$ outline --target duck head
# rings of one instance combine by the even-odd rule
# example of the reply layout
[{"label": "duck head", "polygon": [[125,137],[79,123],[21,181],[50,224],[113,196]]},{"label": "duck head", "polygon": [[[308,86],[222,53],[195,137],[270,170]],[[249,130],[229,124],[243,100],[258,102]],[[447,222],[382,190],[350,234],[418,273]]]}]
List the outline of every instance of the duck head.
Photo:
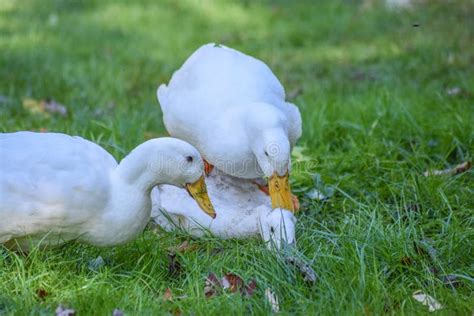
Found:
[{"label": "duck head", "polygon": [[169,183],[176,186],[185,188],[189,194],[197,203],[204,212],[211,217],[215,218],[216,214],[213,206],[209,198],[203,172],[204,168],[204,163],[198,151],[192,146],[186,142],[175,139],[173,139],[177,144],[174,150],[175,154],[169,158],[167,171],[168,175]]},{"label": "duck head", "polygon": [[191,196],[205,213],[215,219],[216,213],[208,195],[203,173],[204,167],[203,161],[198,151],[191,145],[181,140],[167,137],[150,140],[137,147],[132,153],[121,162],[121,169],[124,170],[125,176],[130,182],[136,181],[143,184],[144,189],[150,192],[153,187],[160,184],[167,184],[186,189]]},{"label": "duck head", "polygon": [[284,245],[295,246],[296,242],[295,235],[296,217],[290,212],[283,209],[277,208],[266,212],[262,212],[260,219],[260,231],[262,238],[269,248],[275,247],[280,250]]},{"label": "duck head", "polygon": [[268,178],[269,191],[272,205],[272,208],[282,208],[293,212],[294,209],[289,181],[289,175],[291,164],[290,157],[291,151],[291,147],[283,119],[273,107],[267,108],[260,106],[256,112],[257,116],[252,116],[248,121],[249,139],[253,153],[263,174]]}]

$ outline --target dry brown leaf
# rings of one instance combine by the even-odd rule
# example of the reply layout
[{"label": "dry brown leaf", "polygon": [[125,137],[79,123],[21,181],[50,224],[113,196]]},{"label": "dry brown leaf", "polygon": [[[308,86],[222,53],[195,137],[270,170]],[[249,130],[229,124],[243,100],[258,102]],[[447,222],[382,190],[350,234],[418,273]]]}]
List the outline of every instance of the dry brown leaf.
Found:
[{"label": "dry brown leaf", "polygon": [[214,273],[210,273],[206,279],[204,290],[205,297],[208,298],[215,296],[222,286],[221,286],[220,282]]},{"label": "dry brown leaf", "polygon": [[42,300],[44,300],[46,296],[50,295],[49,294],[45,289],[41,288],[37,290],[37,296]]},{"label": "dry brown leaf", "polygon": [[171,277],[175,278],[179,276],[181,274],[182,270],[182,266],[180,262],[178,261],[176,253],[172,252],[169,252],[168,255],[168,272]]},{"label": "dry brown leaf", "polygon": [[[174,299],[174,297],[170,288],[167,288],[163,296],[163,301],[165,302],[167,301],[172,302]],[[175,308],[169,311],[172,315],[181,315],[182,313],[182,312],[179,308]],[[176,299],[184,298],[187,296],[183,296],[181,297],[176,297]]]},{"label": "dry brown leaf", "polygon": [[256,290],[257,284],[256,279],[255,281],[254,279],[250,281],[249,284],[247,284],[243,290],[243,292],[242,294],[247,297],[251,297],[253,295],[255,288]]},{"label": "dry brown leaf", "polygon": [[454,175],[469,171],[467,170],[471,169],[472,165],[471,161],[467,161],[456,166],[455,167],[442,170],[432,170],[424,172],[424,177],[433,176]]},{"label": "dry brown leaf", "polygon": [[271,308],[274,313],[278,313],[280,309],[279,304],[279,302],[277,296],[268,288],[266,288],[265,291],[265,297],[268,303],[270,304]]},{"label": "dry brown leaf", "polygon": [[221,283],[223,289],[229,289],[230,292],[235,292],[242,289],[244,284],[243,279],[238,276],[234,274],[230,273],[226,273],[224,277],[222,278]]},{"label": "dry brown leaf", "polygon": [[444,307],[435,299],[429,295],[422,292],[423,291],[417,290],[419,291],[414,292],[412,296],[415,300],[428,307],[429,312],[433,312],[437,310],[439,310]]},{"label": "dry brown leaf", "polygon": [[256,282],[253,278],[247,285],[240,276],[232,273],[226,273],[225,276],[220,279],[219,280],[214,273],[210,273],[206,279],[204,290],[205,297],[208,298],[221,294],[223,290],[227,290],[232,293],[239,291],[238,292],[243,296],[248,297],[252,297],[253,293],[257,286]]},{"label": "dry brown leaf", "polygon": [[76,314],[75,310],[70,308],[65,308],[63,305],[59,304],[55,311],[56,316],[75,316]]},{"label": "dry brown leaf", "polygon": [[163,301],[173,301],[173,296],[172,292],[170,288],[167,288],[165,291],[164,295],[163,296]]}]

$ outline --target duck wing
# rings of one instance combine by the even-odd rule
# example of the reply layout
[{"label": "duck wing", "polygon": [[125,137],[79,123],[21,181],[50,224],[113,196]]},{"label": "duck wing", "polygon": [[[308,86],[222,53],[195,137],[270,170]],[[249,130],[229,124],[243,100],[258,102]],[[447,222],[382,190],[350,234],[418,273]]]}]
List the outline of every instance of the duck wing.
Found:
[{"label": "duck wing", "polygon": [[117,165],[115,159],[100,146],[79,137],[73,137],[63,134],[45,133],[19,132],[15,133],[0,134],[0,216],[9,219],[0,221],[0,242],[6,235],[13,236],[40,233],[46,231],[66,229],[74,230],[75,226],[88,221],[104,208],[108,202],[110,191],[109,174]]}]

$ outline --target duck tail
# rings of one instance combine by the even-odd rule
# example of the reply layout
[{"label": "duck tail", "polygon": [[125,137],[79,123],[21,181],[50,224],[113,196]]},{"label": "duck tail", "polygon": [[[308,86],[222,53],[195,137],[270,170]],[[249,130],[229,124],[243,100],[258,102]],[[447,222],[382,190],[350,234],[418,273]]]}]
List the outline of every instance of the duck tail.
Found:
[{"label": "duck tail", "polygon": [[165,85],[167,84],[161,84],[156,91],[157,99],[163,111],[164,110],[164,106],[165,108],[167,103],[168,87]]}]

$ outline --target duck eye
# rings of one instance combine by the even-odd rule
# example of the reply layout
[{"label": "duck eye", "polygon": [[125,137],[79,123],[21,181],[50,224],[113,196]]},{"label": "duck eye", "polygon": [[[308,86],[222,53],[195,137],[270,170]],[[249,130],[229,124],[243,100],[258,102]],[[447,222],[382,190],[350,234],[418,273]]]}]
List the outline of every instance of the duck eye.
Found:
[{"label": "duck eye", "polygon": [[186,158],[187,162],[193,162],[193,157],[191,156],[187,156]]}]

